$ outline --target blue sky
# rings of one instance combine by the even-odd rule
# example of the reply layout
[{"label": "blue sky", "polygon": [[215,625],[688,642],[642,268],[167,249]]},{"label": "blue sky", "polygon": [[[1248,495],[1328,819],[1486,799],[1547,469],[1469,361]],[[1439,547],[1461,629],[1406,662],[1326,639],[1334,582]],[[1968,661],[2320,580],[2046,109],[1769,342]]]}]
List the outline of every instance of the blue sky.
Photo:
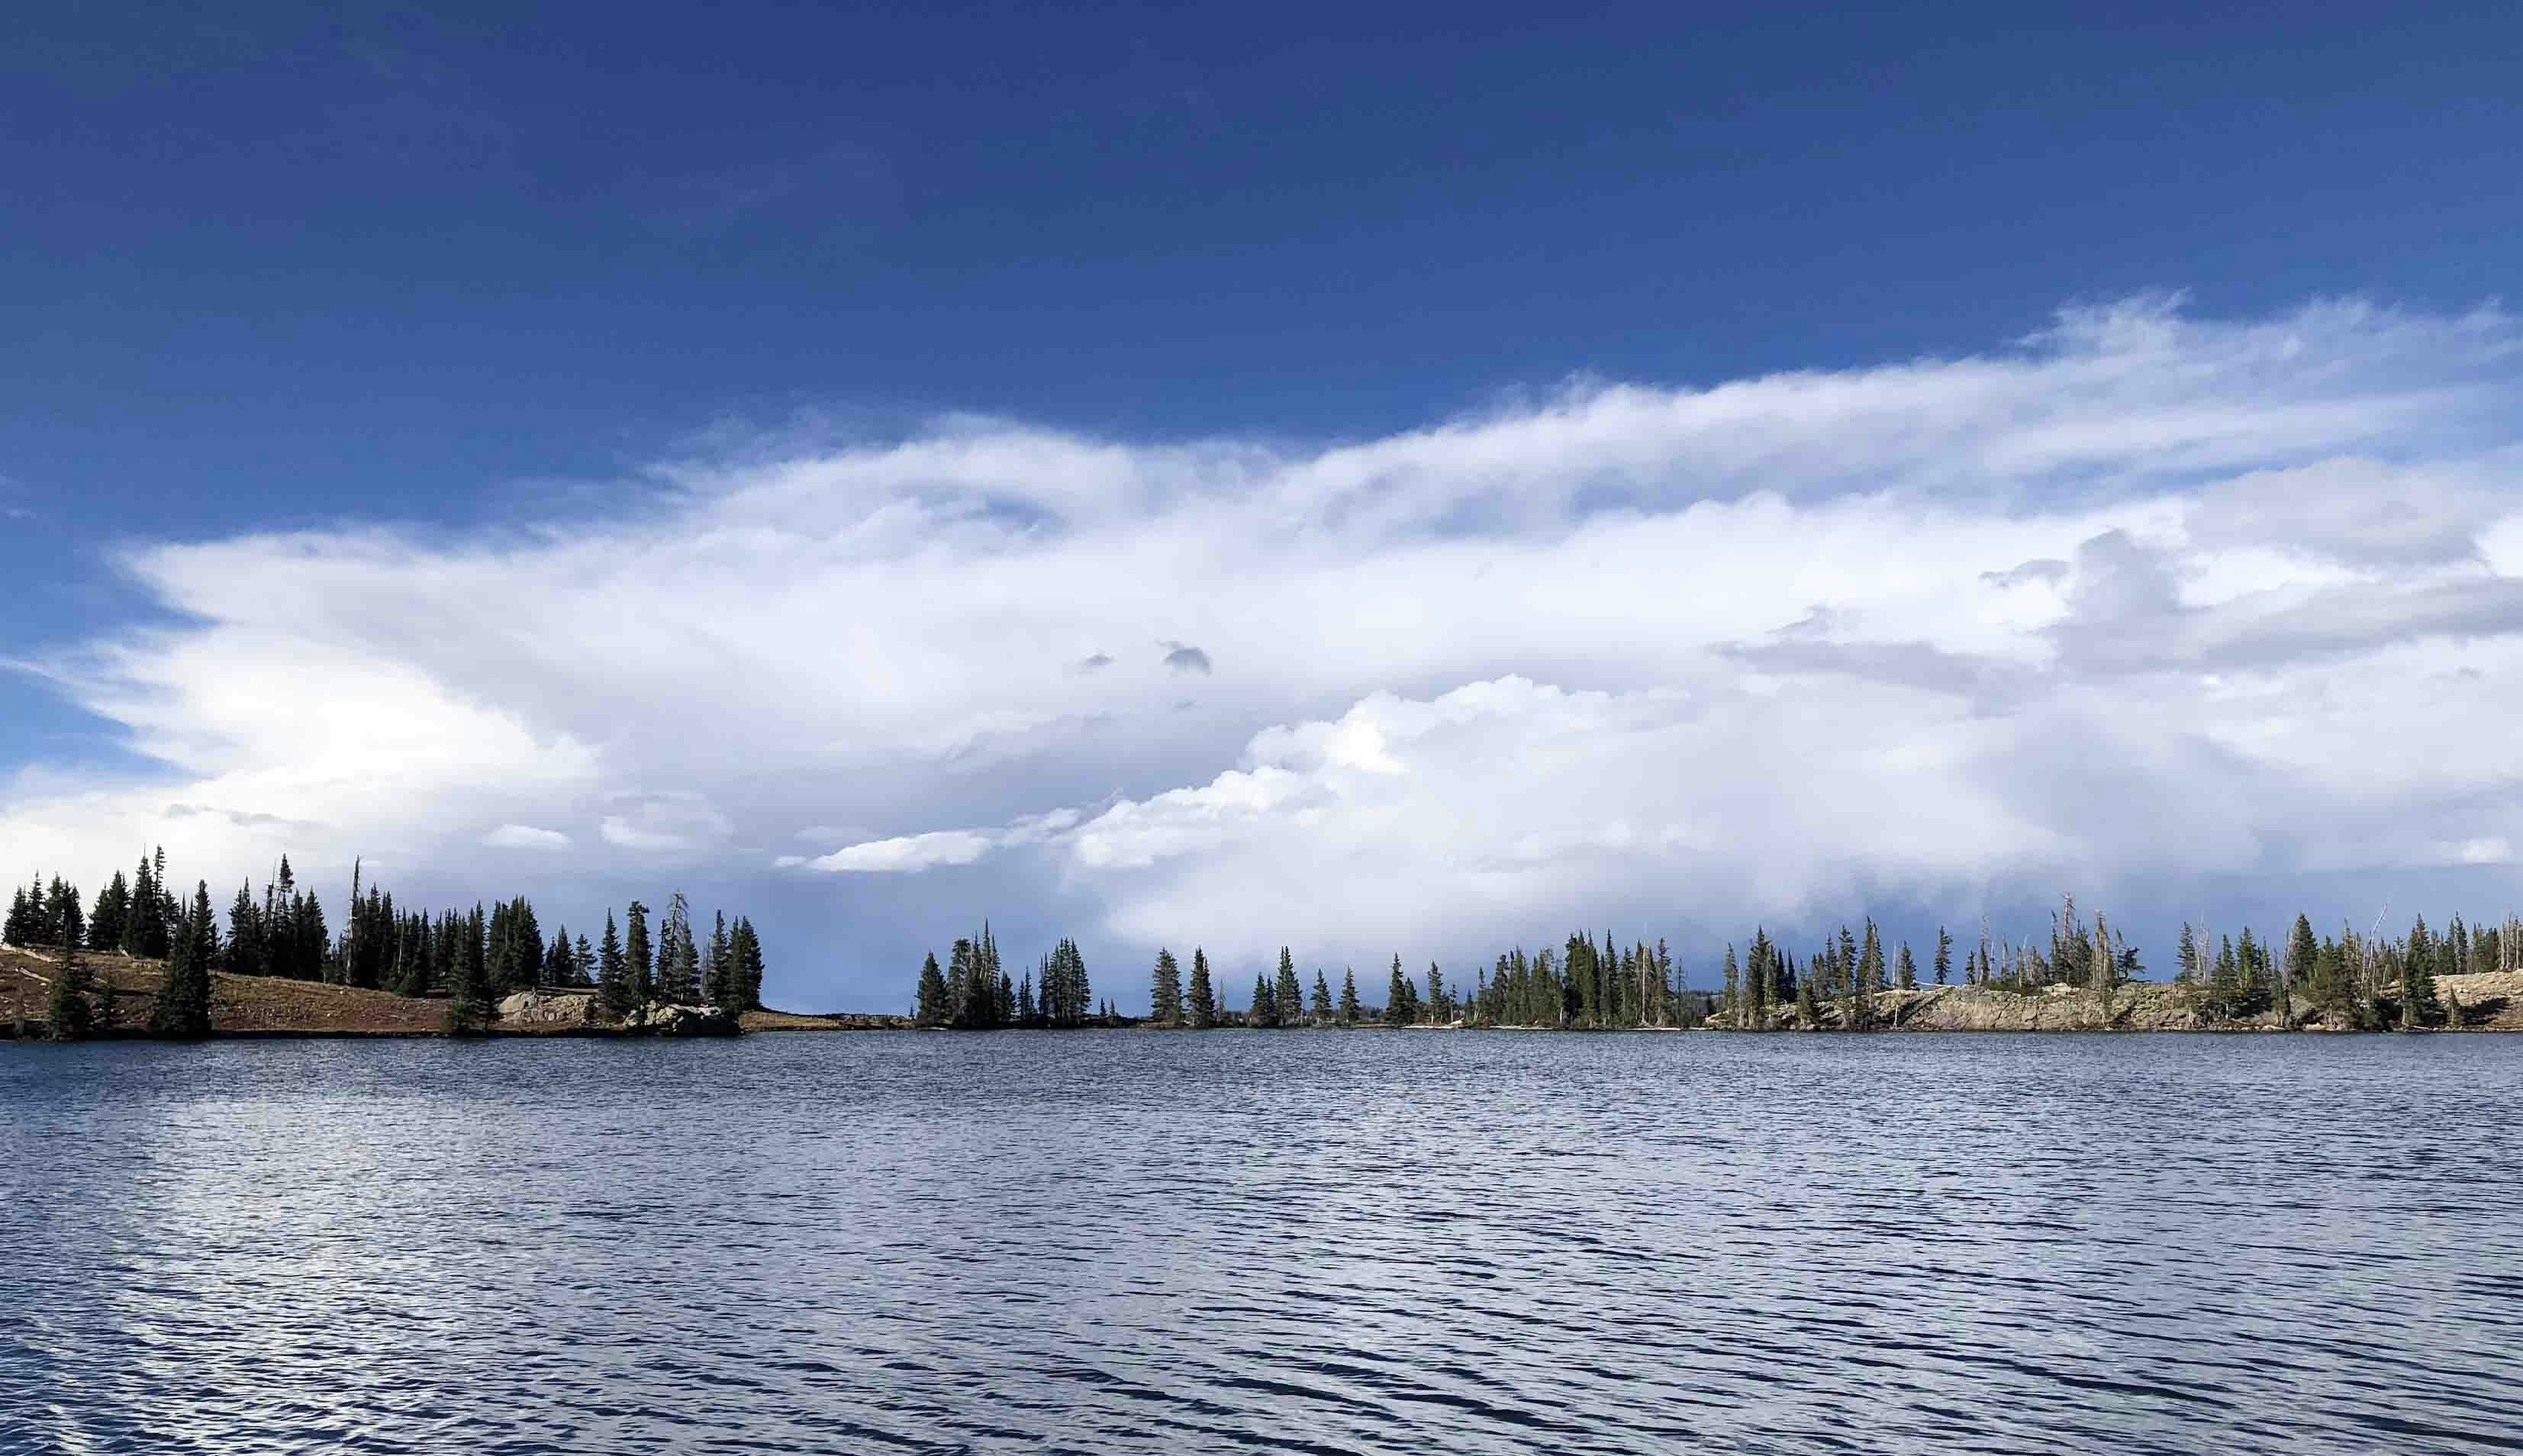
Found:
[{"label": "blue sky", "polygon": [[[1787,680],[1708,680],[1751,640],[1958,653],[1993,620],[2032,633],[2052,697],[1967,700],[1974,733],[2087,691],[2062,624],[2100,602],[2114,530],[2166,558],[2180,608],[2374,614],[2304,594],[2408,587],[2409,564],[2499,579],[2518,372],[2503,312],[2523,225],[2512,8],[2100,11],[2045,23],[2014,7],[1876,9],[1861,17],[1705,8],[1307,10],[764,7],[708,16],[452,7],[347,21],[332,7],[261,6],[227,19],[126,6],[18,18],[0,57],[0,166],[14,202],[0,239],[0,566],[15,589],[0,764],[17,772],[0,851],[89,875],[136,837],[186,841],[216,878],[295,836],[318,862],[390,837],[406,883],[465,901],[540,875],[592,904],[686,879],[818,950],[787,988],[807,1005],[881,1000],[902,954],[985,912],[1040,937],[1071,929],[1132,976],[1150,939],[1198,939],[1209,878],[1276,874],[1260,841],[1166,884],[1096,817],[1268,765],[1254,736],[1510,678],[1637,706],[1668,691],[1730,723],[1723,694]],[[1757,514],[1777,498],[1783,544],[1833,519],[1949,524],[1911,547],[1966,584],[2040,559],[2071,564],[1999,589],[2056,594],[1933,627],[1835,579],[1739,587],[1674,627],[1725,619],[1689,662],[1607,649],[1658,614],[1548,605],[1559,634],[1467,639],[1484,591],[1382,603],[1384,629],[1252,621],[1267,594],[1221,571],[1129,598],[1101,575],[1005,574],[1031,552],[1106,540],[1060,566],[1089,573],[1312,521],[1258,563],[1409,567],[1432,540],[1622,554],[1718,505]],[[2224,858],[2082,858],[1985,763],[1965,780],[2047,831],[2006,864],[1893,852],[1771,875],[1907,921],[2034,900],[2073,873],[2123,889],[2159,926],[2198,881],[2272,905],[2327,875],[2412,875],[2414,896],[2502,898],[2494,823],[2425,834],[2448,784],[2344,800],[2432,846],[2364,866],[2272,820]],[[777,650],[730,669],[856,686],[759,739],[688,720],[729,618]],[[880,541],[935,569],[891,590],[976,594],[997,610],[906,626],[860,577],[756,598],[768,570],[800,571]],[[291,648],[377,673],[377,718],[435,724],[394,694],[497,719],[419,734],[288,703]],[[643,606],[550,542],[576,537],[725,589]],[[2437,545],[2393,558],[2277,538],[2326,509],[2361,540],[2377,501]],[[415,827],[450,797],[398,768],[452,741],[482,744],[480,811]],[[1538,942],[1580,920],[1654,932],[1662,899],[1645,872],[1521,933]],[[1993,430],[2054,411],[2128,450],[1982,454]],[[2442,625],[2396,595],[2419,625],[2372,651],[2496,652],[2501,628]],[[581,853],[485,862],[499,801]],[[1779,397],[1710,438],[1621,393],[1667,400]],[[1309,932],[1352,960],[1410,926],[1336,906]],[[778,865],[938,832],[912,871]],[[968,689],[1036,648],[1085,671],[1001,698]],[[591,633],[638,618],[662,637],[655,696],[628,690],[638,654]],[[1681,854],[1697,801],[1623,830],[1633,859]],[[1024,591],[1134,600],[1126,622],[1026,610]],[[2242,752],[2249,733],[2167,725],[2147,752]],[[2217,547],[2201,522],[2239,499],[2260,542]],[[537,638],[503,640],[465,591],[513,602]],[[275,703],[250,710],[212,689],[269,670]],[[2495,676],[2497,662],[2448,658],[2373,670]],[[2090,658],[2093,672],[2184,675],[2204,665]],[[1287,648],[1254,677],[1219,641]],[[1946,463],[1896,446],[1928,417]],[[1467,828],[1439,815],[1400,842],[1444,843]],[[1396,885],[1493,891],[1405,866]],[[1166,666],[1166,642],[1202,647],[1211,673]],[[2488,761],[2468,792],[2500,795],[2511,768]],[[1787,917],[1809,895],[1738,894]],[[1525,852],[1503,827],[1481,875]],[[1268,506],[1232,527],[1185,510]],[[1605,760],[1606,783],[1662,762]],[[1363,498],[1319,487],[1355,467]]]}]

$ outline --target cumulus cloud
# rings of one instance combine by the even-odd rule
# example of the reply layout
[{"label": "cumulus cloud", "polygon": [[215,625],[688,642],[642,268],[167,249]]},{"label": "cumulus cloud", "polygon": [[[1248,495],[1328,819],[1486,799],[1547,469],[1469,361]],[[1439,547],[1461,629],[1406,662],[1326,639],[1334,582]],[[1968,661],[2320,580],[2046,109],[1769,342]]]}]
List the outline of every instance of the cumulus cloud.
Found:
[{"label": "cumulus cloud", "polygon": [[524,824],[507,823],[500,825],[483,836],[482,843],[490,847],[555,851],[568,848],[571,842],[567,833]]},{"label": "cumulus cloud", "polygon": [[603,816],[598,830],[605,842],[629,850],[646,852],[688,852],[712,848],[734,833],[734,823],[702,795],[688,790],[668,793],[620,796],[616,811]]},{"label": "cumulus cloud", "polygon": [[[2447,316],[2330,301],[2263,319],[2214,320],[2152,298],[2080,310],[1986,354],[1671,388],[1588,383],[1540,401],[1334,446],[1232,438],[1145,446],[970,416],[837,446],[730,441],[656,468],[622,513],[526,531],[427,533],[362,527],[133,546],[119,562],[171,624],[110,634],[35,665],[54,687],[118,726],[149,774],[24,765],[0,800],[0,861],[98,873],[149,841],[214,875],[370,854],[457,872],[487,824],[593,823],[586,873],[790,871],[794,892],[952,883],[963,900],[1045,894],[1110,936],[1389,938],[1444,920],[1469,940],[1636,914],[1722,917],[2190,872],[2266,878],[2361,864],[2500,873],[2521,779],[2499,724],[2523,711],[2523,328],[2496,309]],[[1078,653],[1164,634],[1161,657]],[[864,916],[930,914],[869,901]]]}]

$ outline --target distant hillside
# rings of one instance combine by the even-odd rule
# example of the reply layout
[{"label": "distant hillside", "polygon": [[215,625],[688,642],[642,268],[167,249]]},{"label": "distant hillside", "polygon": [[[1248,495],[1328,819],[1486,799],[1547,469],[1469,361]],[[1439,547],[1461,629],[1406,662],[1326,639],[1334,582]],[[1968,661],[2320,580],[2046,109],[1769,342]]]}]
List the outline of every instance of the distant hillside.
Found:
[{"label": "distant hillside", "polygon": [[[212,1021],[214,1036],[416,1036],[444,1034],[448,1004],[443,997],[414,998],[298,979],[218,973],[214,976]],[[52,953],[0,946],[0,1038],[20,1029],[40,1033],[54,963]],[[118,1016],[125,1034],[137,1034],[146,1026],[165,967],[163,962],[128,958],[110,952],[83,957],[99,984],[113,986]],[[739,1022],[746,1031],[883,1029],[907,1023],[900,1017],[800,1015],[772,1010],[743,1012]],[[565,1035],[585,1029],[551,1025],[507,1025],[494,1028],[500,1035]]]}]

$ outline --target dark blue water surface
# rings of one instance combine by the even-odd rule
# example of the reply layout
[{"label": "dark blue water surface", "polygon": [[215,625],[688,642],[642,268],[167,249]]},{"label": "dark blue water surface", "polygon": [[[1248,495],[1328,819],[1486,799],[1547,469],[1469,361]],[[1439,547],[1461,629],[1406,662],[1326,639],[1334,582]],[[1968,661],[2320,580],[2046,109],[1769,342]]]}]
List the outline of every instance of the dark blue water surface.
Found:
[{"label": "dark blue water surface", "polygon": [[2523,1449],[2523,1038],[1227,1034],[759,1035],[734,1044],[315,1042],[0,1048],[1,1450],[245,1452],[1018,1451],[2475,1451]]}]

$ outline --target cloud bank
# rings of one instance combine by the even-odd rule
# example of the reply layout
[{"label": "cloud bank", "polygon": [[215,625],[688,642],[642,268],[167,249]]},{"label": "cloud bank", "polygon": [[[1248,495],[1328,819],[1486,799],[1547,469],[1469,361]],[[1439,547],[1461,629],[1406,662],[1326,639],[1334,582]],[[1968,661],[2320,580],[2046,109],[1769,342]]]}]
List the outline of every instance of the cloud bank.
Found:
[{"label": "cloud bank", "polygon": [[1706,924],[1889,903],[1945,906],[2204,874],[2267,878],[2364,867],[2505,876],[2522,764],[2499,726],[2523,710],[2523,329],[2499,310],[2439,316],[2336,301],[2259,320],[2206,320],[2157,298],[2065,312],[2038,334],[1983,355],[1745,379],[1695,390],[1603,383],[1386,438],[1315,446],[1239,439],[1143,446],[991,419],[944,417],[903,437],[670,461],[624,493],[618,514],[515,534],[368,528],[128,546],[119,560],[177,624],[106,635],[37,664],[58,691],[117,724],[157,769],[118,779],[28,764],[0,811],[0,861],[96,875],[160,839],[181,863],[260,872],[277,849],[321,865],[357,854],[452,881],[481,847],[554,848],[594,884],[690,872],[836,896],[906,943],[953,932],[882,886],[942,883],[976,916],[1027,894],[1131,954],[1162,939],[1246,954],[1300,937],[1363,962],[1445,935],[1449,949],[1641,916]]}]

